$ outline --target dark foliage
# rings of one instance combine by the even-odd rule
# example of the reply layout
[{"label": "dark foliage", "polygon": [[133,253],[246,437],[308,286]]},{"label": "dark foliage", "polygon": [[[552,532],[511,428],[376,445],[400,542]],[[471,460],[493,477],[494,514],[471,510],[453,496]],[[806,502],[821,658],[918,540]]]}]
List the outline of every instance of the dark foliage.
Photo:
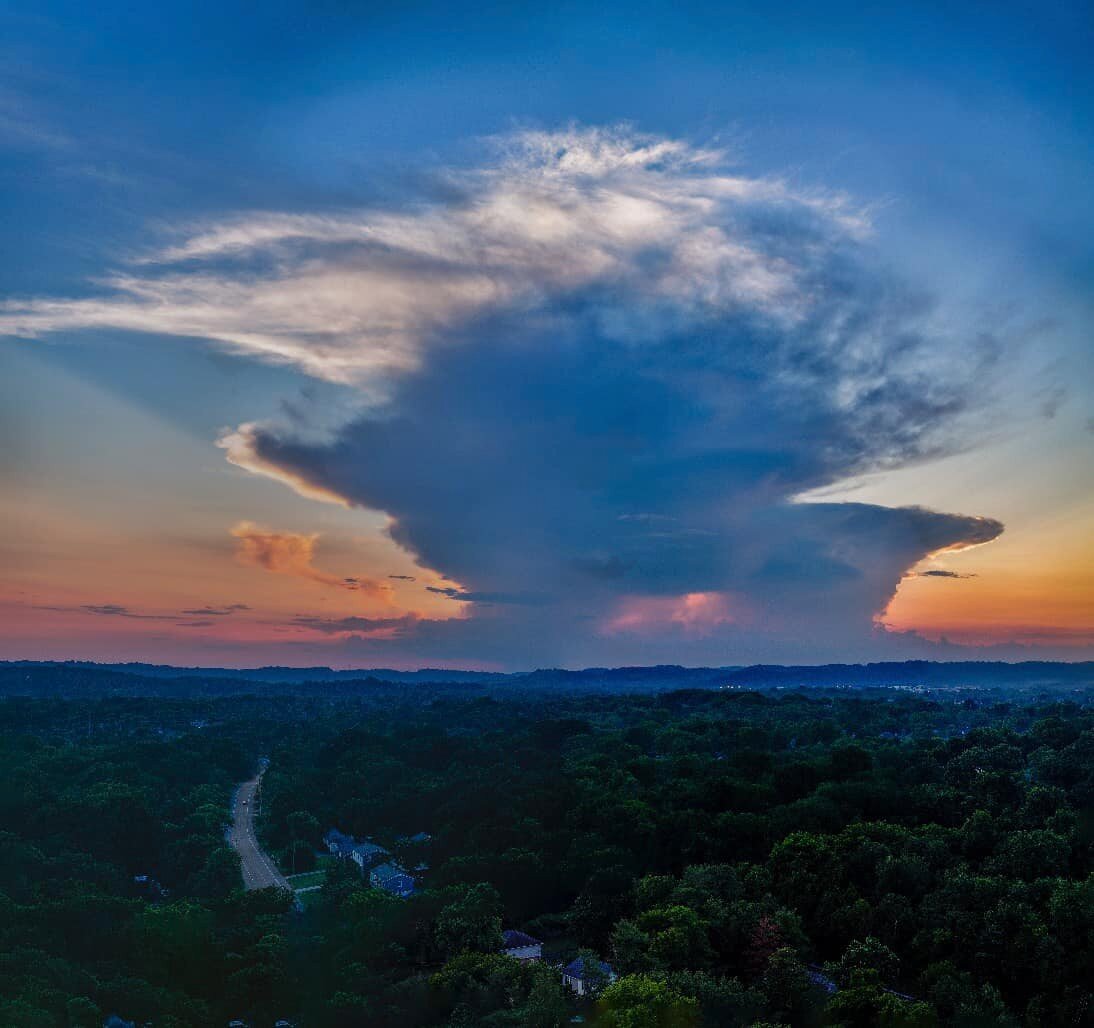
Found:
[{"label": "dark foliage", "polygon": [[[91,1027],[111,1013],[158,1026],[221,1025],[238,1016],[258,1027],[284,1016],[307,1026],[562,1025],[575,1011],[552,964],[603,956],[621,977],[595,983],[601,997],[580,1007],[587,1020],[621,1028],[667,1025],[1084,1025],[1094,1018],[1089,976],[1094,956],[1094,713],[1081,702],[1039,702],[1001,693],[679,691],[628,695],[537,691],[501,698],[466,685],[406,684],[363,694],[79,699],[8,698],[0,711],[0,1024]],[[232,784],[250,775],[260,756],[268,757],[260,824],[264,844],[287,871],[321,871],[301,913],[276,890],[245,894],[224,835]],[[420,891],[403,900],[368,887],[356,866],[322,857],[322,832],[330,827],[377,840],[408,867],[419,867]],[[545,962],[523,965],[499,954],[501,928],[518,927],[545,940]]]}]

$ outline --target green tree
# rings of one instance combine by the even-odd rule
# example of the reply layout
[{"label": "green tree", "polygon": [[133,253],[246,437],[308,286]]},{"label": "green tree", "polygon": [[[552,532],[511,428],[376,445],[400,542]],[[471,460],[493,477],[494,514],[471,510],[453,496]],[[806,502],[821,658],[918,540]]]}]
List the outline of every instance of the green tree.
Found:
[{"label": "green tree", "polygon": [[495,953],[502,948],[502,904],[498,892],[490,884],[480,883],[469,887],[462,887],[458,896],[441,910],[436,921],[436,935],[438,944],[444,953],[453,956],[468,951]]},{"label": "green tree", "polygon": [[690,1028],[699,1024],[700,1009],[697,1001],[676,991],[663,977],[647,975],[627,975],[605,987],[597,1005],[600,1023],[609,1028]]}]

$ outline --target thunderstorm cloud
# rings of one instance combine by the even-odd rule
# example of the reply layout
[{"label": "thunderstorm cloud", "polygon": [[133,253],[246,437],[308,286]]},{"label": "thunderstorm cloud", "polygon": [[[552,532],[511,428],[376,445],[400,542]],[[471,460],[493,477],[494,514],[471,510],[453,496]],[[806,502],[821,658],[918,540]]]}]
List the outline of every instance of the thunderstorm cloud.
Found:
[{"label": "thunderstorm cloud", "polygon": [[[355,408],[339,425],[312,432],[301,416],[245,421],[219,441],[232,463],[281,480],[308,497],[386,512],[392,537],[432,573],[458,586],[428,587],[469,604],[469,615],[444,621],[390,619],[358,626],[377,648],[411,636],[419,654],[546,662],[670,659],[731,662],[765,639],[797,642],[819,654],[878,636],[875,620],[903,576],[928,554],[989,542],[1003,530],[994,519],[908,507],[801,502],[799,497],[865,473],[904,466],[954,449],[998,348],[985,333],[955,336],[930,299],[891,272],[870,247],[870,217],[844,197],[736,171],[724,152],[622,130],[573,129],[555,133],[523,133],[497,142],[476,168],[446,172],[445,185],[414,206],[327,214],[257,213],[199,226],[110,279],[106,294],[81,300],[13,302],[0,307],[0,331],[30,336],[104,326],[204,340],[344,387]],[[244,524],[235,529],[240,560],[266,569],[346,585],[314,568],[314,539]],[[355,626],[315,622],[309,627],[336,635]]]}]

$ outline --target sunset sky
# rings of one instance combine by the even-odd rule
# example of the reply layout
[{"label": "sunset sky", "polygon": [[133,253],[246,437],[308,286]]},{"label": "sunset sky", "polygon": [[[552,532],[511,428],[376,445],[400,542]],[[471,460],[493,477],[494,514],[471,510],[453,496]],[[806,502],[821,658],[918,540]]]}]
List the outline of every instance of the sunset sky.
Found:
[{"label": "sunset sky", "polygon": [[142,660],[188,664],[499,668],[641,664],[807,663],[887,659],[1094,659],[1094,12],[1080,4],[905,4],[863,14],[862,4],[122,4],[13,1],[0,16],[0,659]]}]

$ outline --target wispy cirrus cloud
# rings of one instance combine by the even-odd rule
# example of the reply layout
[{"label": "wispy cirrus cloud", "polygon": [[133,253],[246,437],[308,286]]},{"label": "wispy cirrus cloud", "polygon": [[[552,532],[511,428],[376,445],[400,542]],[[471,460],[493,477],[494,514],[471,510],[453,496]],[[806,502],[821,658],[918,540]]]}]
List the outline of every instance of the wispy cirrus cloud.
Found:
[{"label": "wispy cirrus cloud", "polygon": [[[8,301],[0,306],[0,333],[33,337],[56,332],[103,327],[204,339],[272,362],[293,364],[319,378],[375,387],[378,375],[416,369],[429,347],[499,309],[536,310],[547,293],[564,293],[598,283],[630,283],[645,299],[638,310],[605,310],[604,328],[623,338],[641,330],[648,318],[679,320],[686,310],[748,308],[789,324],[807,315],[804,269],[725,223],[722,212],[793,211],[857,234],[868,230],[868,219],[839,194],[793,189],[781,180],[749,178],[725,172],[725,153],[667,140],[645,139],[625,130],[573,130],[561,133],[525,133],[497,142],[493,164],[447,175],[448,201],[423,204],[409,212],[349,211],[336,216],[263,212],[200,227],[179,242],[140,258],[134,269],[106,276],[102,296],[88,299]],[[253,263],[277,257],[270,271],[256,271]],[[640,256],[656,249],[665,259],[647,263]]]}]

